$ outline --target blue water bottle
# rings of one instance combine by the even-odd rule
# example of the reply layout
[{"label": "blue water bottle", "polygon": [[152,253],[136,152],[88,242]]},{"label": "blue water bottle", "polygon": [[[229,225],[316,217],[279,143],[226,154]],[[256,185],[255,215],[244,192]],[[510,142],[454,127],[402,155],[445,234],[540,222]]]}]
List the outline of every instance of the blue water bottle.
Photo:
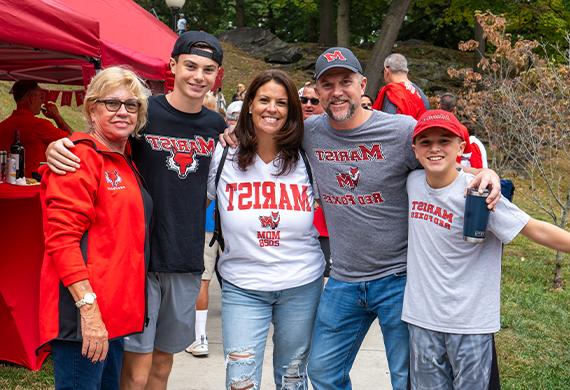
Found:
[{"label": "blue water bottle", "polygon": [[471,243],[482,243],[485,239],[486,232],[489,215],[489,210],[487,206],[486,200],[489,194],[489,190],[485,190],[480,194],[477,189],[468,189],[466,198],[464,219],[463,236],[464,240]]}]

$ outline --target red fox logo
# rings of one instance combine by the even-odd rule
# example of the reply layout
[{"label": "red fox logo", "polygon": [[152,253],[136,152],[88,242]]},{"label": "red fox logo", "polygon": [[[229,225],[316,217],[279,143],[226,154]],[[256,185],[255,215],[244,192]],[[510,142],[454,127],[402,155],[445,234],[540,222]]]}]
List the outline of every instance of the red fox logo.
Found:
[{"label": "red fox logo", "polygon": [[280,220],[280,216],[278,211],[276,212],[271,212],[271,216],[259,216],[259,219],[261,223],[261,227],[264,228],[270,228],[274,230],[278,227]]},{"label": "red fox logo", "polygon": [[170,154],[167,158],[167,168],[177,173],[180,179],[185,179],[190,172],[196,172],[198,165],[198,161],[195,157],[194,151],[184,152],[171,149]]},{"label": "red fox logo", "polygon": [[112,171],[105,171],[105,179],[108,184],[112,187],[118,187],[118,186],[122,181],[122,179],[117,170],[116,169]]},{"label": "red fox logo", "polygon": [[360,170],[356,167],[350,167],[348,173],[337,173],[336,177],[339,185],[342,188],[348,188],[353,191],[358,185],[360,176]]},{"label": "red fox logo", "polygon": [[323,54],[328,63],[336,60],[346,61],[346,59],[340,50],[335,50],[335,51],[331,53],[327,53]]}]

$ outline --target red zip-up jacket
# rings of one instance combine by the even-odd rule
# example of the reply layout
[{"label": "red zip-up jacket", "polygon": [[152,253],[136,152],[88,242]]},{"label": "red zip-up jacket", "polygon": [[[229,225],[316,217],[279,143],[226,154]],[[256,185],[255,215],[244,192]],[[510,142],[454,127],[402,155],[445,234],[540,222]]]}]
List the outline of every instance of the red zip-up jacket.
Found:
[{"label": "red zip-up jacket", "polygon": [[59,175],[42,168],[41,197],[42,201],[46,250],[42,267],[40,297],[40,340],[41,346],[53,339],[78,341],[82,340],[79,312],[67,287],[76,282],[88,279],[97,297],[97,302],[110,339],[144,331],[146,315],[146,274],[149,252],[149,223],[152,213],[152,203],[140,176],[128,158],[107,148],[88,134],[74,133],[70,138],[76,145],[73,151],[81,160],[81,167],[76,172]]}]

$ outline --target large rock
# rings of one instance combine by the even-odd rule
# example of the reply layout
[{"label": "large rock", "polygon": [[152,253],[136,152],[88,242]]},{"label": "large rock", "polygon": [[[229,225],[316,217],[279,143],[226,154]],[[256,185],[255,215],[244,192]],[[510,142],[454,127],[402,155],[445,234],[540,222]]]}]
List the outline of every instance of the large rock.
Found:
[{"label": "large rock", "polygon": [[298,48],[288,44],[277,37],[267,30],[256,28],[245,27],[223,32],[219,35],[219,39],[223,41],[229,42],[246,52],[257,58],[262,59],[267,62],[271,63],[288,64],[298,62],[303,56],[302,51]]}]

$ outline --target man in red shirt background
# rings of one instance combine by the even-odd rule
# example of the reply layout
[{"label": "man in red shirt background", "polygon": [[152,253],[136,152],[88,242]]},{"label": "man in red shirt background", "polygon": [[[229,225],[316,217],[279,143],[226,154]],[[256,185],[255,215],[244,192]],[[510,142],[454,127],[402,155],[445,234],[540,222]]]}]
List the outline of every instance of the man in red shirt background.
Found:
[{"label": "man in red shirt background", "polygon": [[[16,108],[9,117],[0,123],[0,150],[9,150],[11,144],[14,140],[16,130],[20,131],[20,142],[25,149],[25,176],[30,178],[32,173],[38,170],[41,161],[45,161],[45,152],[49,143],[58,139],[69,136],[73,131],[60,114],[56,105],[50,102],[44,104],[44,92],[34,80],[21,80],[15,82],[11,90],[16,104]],[[41,111],[46,117],[54,120],[58,127],[54,126],[50,120],[37,118]]]},{"label": "man in red shirt background", "polygon": [[385,58],[383,74],[386,85],[380,90],[372,108],[378,110],[391,114],[398,114],[409,115],[416,119],[429,108],[429,103],[427,98],[421,89],[415,84],[408,79],[408,64],[406,58],[402,55],[398,53],[394,53]]}]

